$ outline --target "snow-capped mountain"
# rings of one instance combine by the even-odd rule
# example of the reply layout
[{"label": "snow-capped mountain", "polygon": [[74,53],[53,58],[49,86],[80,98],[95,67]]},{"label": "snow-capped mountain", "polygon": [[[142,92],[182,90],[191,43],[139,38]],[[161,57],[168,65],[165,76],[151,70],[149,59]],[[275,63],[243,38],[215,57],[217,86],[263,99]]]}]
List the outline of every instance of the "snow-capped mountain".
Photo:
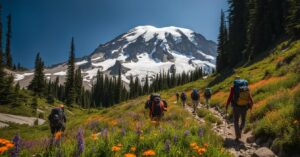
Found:
[{"label": "snow-capped mountain", "polygon": [[[215,68],[216,50],[216,43],[205,39],[202,35],[195,32],[189,29],[176,27],[169,27],[157,28],[153,26],[138,26],[108,42],[100,45],[88,56],[76,60],[76,66],[81,68],[85,84],[91,86],[93,79],[96,75],[98,70],[102,71],[109,75],[116,75],[121,67],[123,81],[128,83],[130,75],[143,79],[147,74],[151,77],[158,73],[163,71],[167,72],[171,68],[176,69],[176,73],[192,70],[198,67],[203,67],[204,70],[209,71],[213,68]],[[67,68],[66,63],[62,63],[54,66],[51,68],[45,69],[45,74],[47,78],[53,80],[56,76],[65,77]],[[15,81],[22,81],[30,79],[31,73],[27,72],[22,74],[15,74]]]}]

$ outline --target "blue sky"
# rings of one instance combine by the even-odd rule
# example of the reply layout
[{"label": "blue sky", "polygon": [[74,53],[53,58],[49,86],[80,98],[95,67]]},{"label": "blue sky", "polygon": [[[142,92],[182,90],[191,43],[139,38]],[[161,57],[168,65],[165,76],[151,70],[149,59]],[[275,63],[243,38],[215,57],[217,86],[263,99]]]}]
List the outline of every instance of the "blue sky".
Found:
[{"label": "blue sky", "polygon": [[72,35],[75,39],[76,57],[81,57],[90,54],[100,44],[108,41],[136,26],[141,25],[152,25],[157,27],[174,26],[189,28],[203,35],[210,40],[216,41],[217,39],[220,16],[221,9],[227,10],[227,0],[2,0],[3,10],[2,16],[4,28],[6,25],[6,17],[10,12],[12,15],[12,51],[14,62],[30,68],[32,68],[34,63],[34,59],[37,52],[40,52],[43,59],[46,65],[50,65],[65,61],[68,57],[70,42]]}]

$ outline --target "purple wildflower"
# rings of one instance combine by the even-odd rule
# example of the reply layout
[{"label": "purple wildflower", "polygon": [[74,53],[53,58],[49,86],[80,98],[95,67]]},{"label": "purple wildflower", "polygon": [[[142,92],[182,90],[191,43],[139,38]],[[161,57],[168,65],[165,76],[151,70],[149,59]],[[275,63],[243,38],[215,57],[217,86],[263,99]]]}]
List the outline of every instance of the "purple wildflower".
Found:
[{"label": "purple wildflower", "polygon": [[104,138],[107,138],[108,136],[108,130],[109,129],[106,128],[102,129],[101,134]]},{"label": "purple wildflower", "polygon": [[142,133],[141,127],[139,123],[136,125],[136,133],[137,135],[141,135]]},{"label": "purple wildflower", "polygon": [[190,131],[189,130],[185,130],[184,132],[184,136],[188,136],[190,133]]},{"label": "purple wildflower", "polygon": [[77,146],[78,150],[78,154],[76,155],[80,156],[80,154],[82,154],[84,150],[84,145],[83,130],[81,129],[79,129],[77,135],[77,140],[78,148]]},{"label": "purple wildflower", "polygon": [[164,128],[161,127],[159,128],[161,133],[164,132]]},{"label": "purple wildflower", "polygon": [[12,141],[14,144],[14,148],[10,153],[11,155],[9,156],[13,157],[17,157],[20,152],[20,138],[19,134],[16,134],[13,139]]},{"label": "purple wildflower", "polygon": [[168,152],[170,151],[171,144],[170,140],[166,140],[165,145],[165,151]]},{"label": "purple wildflower", "polygon": [[126,136],[126,129],[124,128],[122,128],[121,132],[122,136]]},{"label": "purple wildflower", "polygon": [[177,143],[178,141],[178,136],[176,135],[174,135],[173,140],[174,143]]},{"label": "purple wildflower", "polygon": [[198,131],[198,136],[201,137],[204,135],[204,129],[203,128],[199,128]]}]

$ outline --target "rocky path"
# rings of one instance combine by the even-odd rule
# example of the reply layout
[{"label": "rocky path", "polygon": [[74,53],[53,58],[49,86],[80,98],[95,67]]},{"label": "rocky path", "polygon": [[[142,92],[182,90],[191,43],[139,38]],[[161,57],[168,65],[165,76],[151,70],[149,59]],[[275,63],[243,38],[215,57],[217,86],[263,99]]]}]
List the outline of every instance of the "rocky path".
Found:
[{"label": "rocky path", "polygon": [[[241,137],[240,142],[236,142],[235,139],[235,135],[233,123],[229,123],[225,117],[223,115],[218,109],[219,108],[211,108],[208,110],[212,113],[222,121],[222,124],[218,125],[215,123],[212,129],[215,132],[219,135],[224,139],[224,148],[225,148],[235,156],[238,157],[271,157],[276,156],[271,150],[265,147],[261,147],[255,143],[255,141],[254,137],[251,132],[251,131],[242,134],[242,139]],[[201,123],[204,123],[205,121],[204,119],[199,117],[195,114],[192,113],[193,109],[190,106],[186,105],[185,109],[191,113],[194,117],[196,119]],[[201,108],[205,106],[201,105],[197,108]]]},{"label": "rocky path", "polygon": [[[15,115],[3,113],[0,113],[0,128],[9,126],[9,125],[5,123],[13,123],[22,124],[26,124],[30,126],[33,126],[35,121],[37,120],[37,118],[33,117],[28,117]],[[45,120],[43,119],[38,118],[38,126],[39,125],[41,125],[45,123]]]}]

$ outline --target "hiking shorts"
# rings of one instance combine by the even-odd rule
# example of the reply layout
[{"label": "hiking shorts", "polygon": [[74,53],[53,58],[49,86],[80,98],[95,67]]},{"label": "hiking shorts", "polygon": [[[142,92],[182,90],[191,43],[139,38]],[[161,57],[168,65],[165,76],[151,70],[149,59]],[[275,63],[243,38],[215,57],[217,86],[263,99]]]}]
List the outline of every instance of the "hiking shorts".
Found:
[{"label": "hiking shorts", "polygon": [[193,106],[197,107],[199,105],[199,101],[197,100],[193,100],[193,102],[192,100]]}]

